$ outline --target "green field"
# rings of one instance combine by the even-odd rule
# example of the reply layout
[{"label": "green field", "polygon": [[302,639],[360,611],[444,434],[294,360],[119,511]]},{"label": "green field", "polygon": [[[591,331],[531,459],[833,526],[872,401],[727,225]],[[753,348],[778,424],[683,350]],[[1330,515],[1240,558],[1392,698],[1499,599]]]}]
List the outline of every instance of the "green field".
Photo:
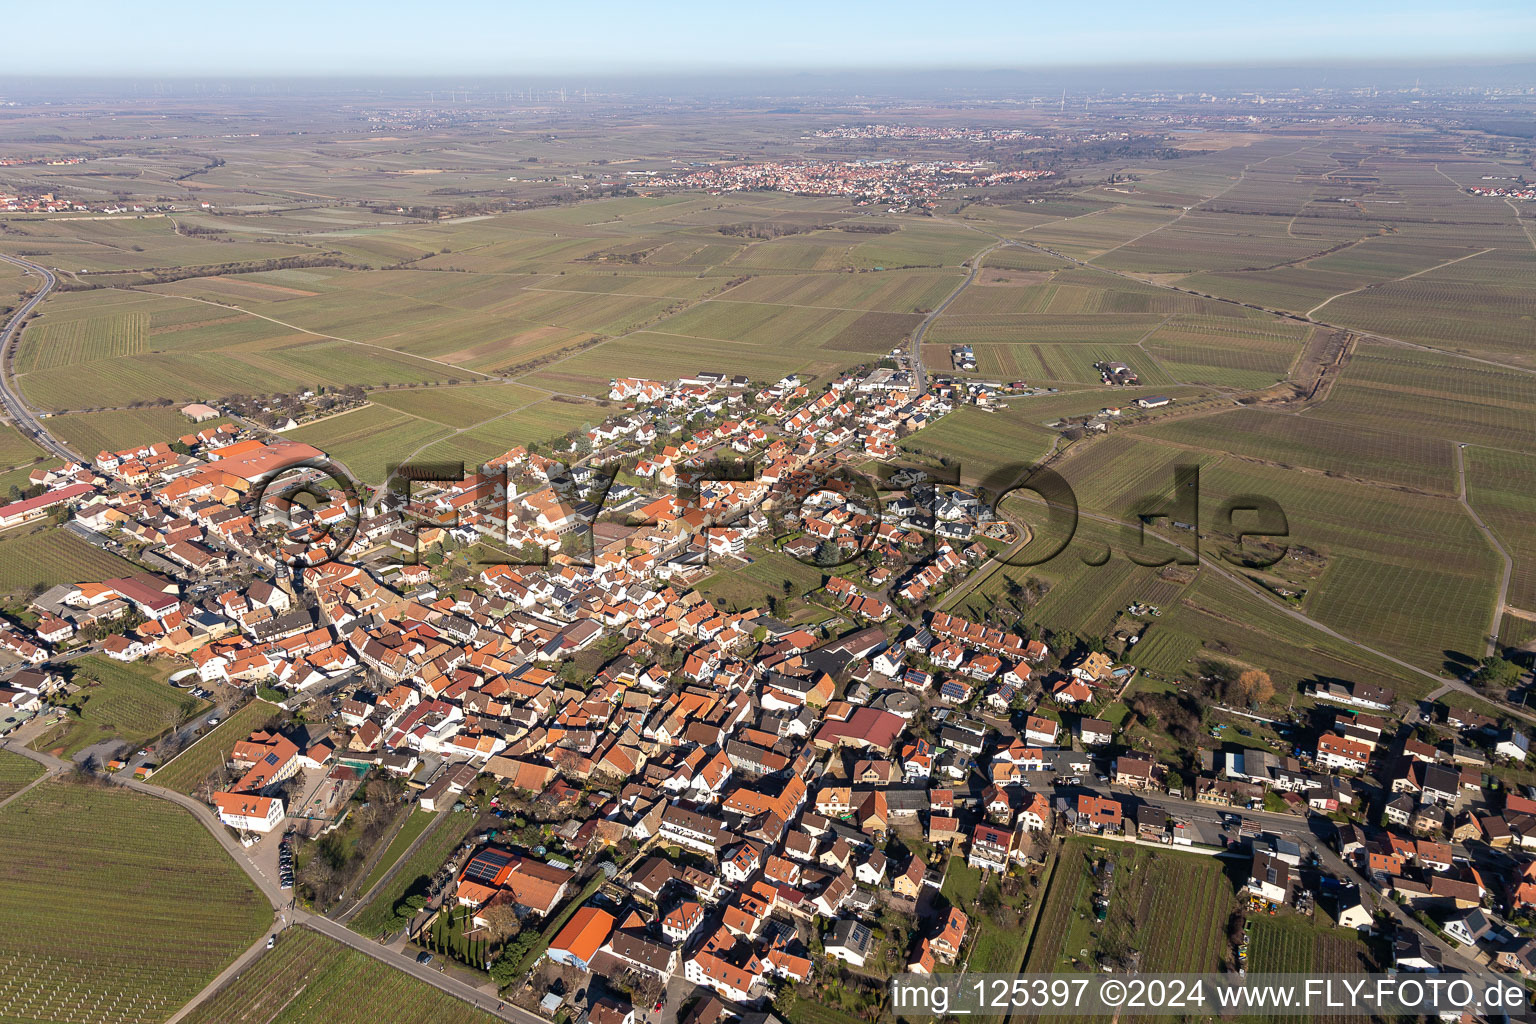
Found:
[{"label": "green field", "polygon": [[1201,645],[1198,638],[1187,634],[1154,626],[1140,641],[1128,659],[1135,666],[1170,675],[1189,671],[1191,658]]},{"label": "green field", "polygon": [[1216,415],[1189,418],[1153,424],[1138,430],[1138,435],[1205,450],[1223,451],[1274,466],[1278,471],[1298,467],[1441,493],[1456,493],[1451,443],[1435,438],[1384,431],[1258,409],[1238,409]]},{"label": "green field", "polygon": [[[1369,951],[1354,931],[1334,927],[1328,912],[1318,909],[1311,920],[1287,913],[1276,917],[1253,915],[1248,919],[1249,945],[1247,967],[1251,973],[1301,974],[1343,974],[1362,973],[1373,969]],[[1319,1015],[1318,1019],[1343,1022],[1367,1021],[1372,1019],[1369,1015],[1334,1014]],[[1276,1015],[1246,1015],[1243,1020],[1280,1022],[1286,1019]]]},{"label": "green field", "polygon": [[[1025,929],[1009,929],[1001,926],[978,908],[977,899],[982,883],[981,872],[968,866],[964,858],[957,855],[950,858],[942,891],[952,906],[959,908],[970,917],[971,926],[969,969],[977,973],[1016,973],[1023,963],[1028,937]],[[987,885],[995,888],[999,883],[995,877],[988,880]]]},{"label": "green field", "polygon": [[[1494,450],[1473,446],[1462,450],[1466,465],[1468,500],[1498,538],[1514,563],[1507,600],[1510,606],[1536,612],[1536,488],[1536,455]],[[1501,637],[1505,643],[1520,643],[1518,639]]]},{"label": "green field", "polygon": [[[1092,968],[1093,957],[1099,953],[1120,955],[1130,950],[1140,951],[1140,970],[1214,972],[1230,953],[1225,934],[1228,918],[1236,906],[1231,881],[1225,876],[1221,860],[1199,854],[1156,851],[1119,842],[1073,838],[1064,843],[1029,945],[1026,971],[1051,973]],[[1107,920],[1096,922],[1090,901],[1095,881],[1089,866],[1107,857],[1116,864]]]},{"label": "green field", "polygon": [[93,458],[98,451],[116,451],[136,445],[173,442],[181,437],[224,421],[195,424],[176,409],[169,406],[90,413],[70,414],[52,417],[46,423],[49,431],[83,455]]},{"label": "green field", "polygon": [[426,884],[463,840],[475,823],[475,815],[464,812],[449,815],[417,850],[413,856],[402,864],[399,871],[349,923],[349,927],[363,935],[373,937],[396,932],[405,927],[415,912],[403,903],[406,896],[417,891],[424,891]]},{"label": "green field", "polygon": [[0,801],[10,797],[43,774],[44,770],[41,765],[27,757],[0,749]]},{"label": "green field", "polygon": [[1403,672],[1400,668],[1289,617],[1278,603],[1221,577],[1202,573],[1171,610],[1166,610],[1152,631],[1170,630],[1201,638],[1196,658],[1210,657],[1243,667],[1260,667],[1270,673],[1279,692],[1322,678],[1343,678],[1388,687],[1404,697],[1420,696],[1436,687],[1428,677]]},{"label": "green field", "polygon": [[605,418],[607,411],[585,402],[556,397],[547,398],[490,419],[476,426],[434,442],[420,453],[418,461],[463,461],[468,469],[477,467],[515,447],[549,443],[571,431],[594,426]]},{"label": "green field", "polygon": [[0,1017],[16,1024],[101,1021],[143,1024],[163,1021],[197,993],[223,967],[259,938],[273,918],[269,903],[196,820],[168,802],[108,785],[88,785],[61,780],[45,783],[0,811],[0,859],[5,863],[6,899],[0,902],[0,955],[8,966],[0,980]]},{"label": "green field", "polygon": [[162,767],[151,778],[152,784],[189,794],[215,769],[224,764],[238,741],[248,738],[250,733],[266,726],[278,712],[276,706],[259,699],[253,699],[228,717],[215,728]]},{"label": "green field", "polygon": [[1361,426],[1413,436],[1483,444],[1530,452],[1536,449],[1536,397],[1528,374],[1472,362],[1449,355],[1376,345],[1360,346],[1329,396],[1311,415],[1350,426]]},{"label": "green field", "polygon": [[447,435],[451,431],[440,424],[376,405],[371,405],[319,421],[288,433],[290,439],[315,446],[346,466],[359,481],[374,485],[383,484],[390,467],[405,461],[434,440]]},{"label": "green field", "polygon": [[810,998],[795,998],[791,1000],[781,997],[774,1005],[774,1011],[790,1024],[858,1024],[860,1018],[826,1005]]},{"label": "green field", "polygon": [[301,927],[283,931],[276,945],[234,981],[192,1009],[184,1019],[189,1024],[297,1024],[322,1018],[340,1024],[368,1024],[385,1019],[393,1024],[491,1024],[498,1019],[363,953],[348,948],[316,932]]},{"label": "green field", "polygon": [[823,584],[825,575],[819,568],[777,551],[753,547],[747,550],[747,556],[753,560],[750,565],[743,565],[733,558],[717,557],[711,559],[712,575],[696,587],[699,591],[714,599],[724,599],[730,608],[766,608],[768,595],[783,597],[783,583],[790,580],[797,596],[817,589]]},{"label": "green field", "polygon": [[103,741],[118,741],[133,747],[161,734],[209,705],[205,702],[165,683],[171,669],[162,662],[121,663],[93,654],[72,663],[71,683],[82,688],[67,701],[73,711],[64,722],[33,742],[35,749],[60,752],[68,758],[84,748]]},{"label": "green field", "polygon": [[58,528],[44,527],[20,527],[0,534],[0,594],[21,595],[35,588],[42,590],[59,583],[93,582],[135,573],[139,567],[113,554],[103,551]]},{"label": "green field", "polygon": [[402,827],[395,835],[367,876],[362,881],[357,888],[359,895],[368,893],[413,843],[435,819],[436,815],[416,808],[406,819]]},{"label": "green field", "polygon": [[375,392],[371,397],[372,403],[455,428],[465,428],[530,405],[547,397],[543,392],[517,385],[482,384],[449,388],[426,388],[394,389]]},{"label": "green field", "polygon": [[1029,398],[1023,398],[996,412],[988,412],[974,406],[963,406],[947,417],[902,441],[901,446],[905,451],[947,459],[958,467],[962,481],[991,481],[1000,471],[1013,470],[1010,479],[1050,451],[1056,440],[1056,433],[1035,422],[1038,411]]},{"label": "green field", "polygon": [[0,424],[0,466],[11,467],[28,466],[43,459],[46,453],[14,427],[7,424]]}]

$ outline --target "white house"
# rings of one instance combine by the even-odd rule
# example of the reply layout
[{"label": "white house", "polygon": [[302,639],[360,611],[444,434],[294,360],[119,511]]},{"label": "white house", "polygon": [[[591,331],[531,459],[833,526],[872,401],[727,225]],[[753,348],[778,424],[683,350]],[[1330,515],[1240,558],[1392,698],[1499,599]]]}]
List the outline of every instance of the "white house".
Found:
[{"label": "white house", "polygon": [[1529,738],[1521,732],[1511,729],[1504,733],[1495,746],[1495,751],[1497,755],[1524,762],[1529,749]]},{"label": "white house", "polygon": [[1290,887],[1289,866],[1278,857],[1268,852],[1256,852],[1253,857],[1252,865],[1247,886],[1249,891],[1265,899],[1278,904],[1286,903]]},{"label": "white house", "polygon": [[281,798],[256,796],[242,793],[218,792],[212,796],[221,821],[228,826],[242,831],[264,833],[270,832],[283,821],[286,812]]}]

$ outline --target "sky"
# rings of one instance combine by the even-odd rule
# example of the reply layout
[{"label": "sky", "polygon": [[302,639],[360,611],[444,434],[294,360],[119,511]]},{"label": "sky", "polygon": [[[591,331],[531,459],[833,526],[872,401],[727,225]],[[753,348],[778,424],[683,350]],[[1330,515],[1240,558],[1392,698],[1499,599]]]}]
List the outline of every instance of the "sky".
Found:
[{"label": "sky", "polygon": [[268,0],[255,4],[150,0],[128,9],[107,0],[79,0],[68,7],[68,23],[82,29],[27,32],[7,49],[5,75],[305,75],[586,75],[791,70],[1022,68],[1121,65],[1260,65],[1350,61],[1394,62],[1529,59],[1536,54],[1536,3],[1480,0],[1459,4],[1421,0],[1185,0],[1181,2],[1109,4],[985,0],[863,3],[792,0],[764,3],[579,0],[573,3],[465,0],[432,5],[383,0],[362,4]]}]

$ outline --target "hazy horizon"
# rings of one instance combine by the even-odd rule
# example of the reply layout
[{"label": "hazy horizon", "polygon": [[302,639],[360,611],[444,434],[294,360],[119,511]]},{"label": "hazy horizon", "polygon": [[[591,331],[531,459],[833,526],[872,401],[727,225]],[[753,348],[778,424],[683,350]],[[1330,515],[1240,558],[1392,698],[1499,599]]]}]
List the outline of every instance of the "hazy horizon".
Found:
[{"label": "hazy horizon", "polygon": [[1425,0],[1364,0],[1345,9],[1313,0],[1301,0],[1283,9],[1249,3],[1246,15],[1231,4],[1192,0],[1173,9],[1117,9],[1108,25],[1070,8],[1040,5],[1035,9],[987,0],[937,13],[932,6],[897,0],[875,7],[830,6],[790,0],[766,14],[686,1],[651,10],[600,0],[574,14],[551,8],[504,9],[480,0],[454,7],[452,21],[431,22],[419,7],[386,0],[361,13],[278,0],[256,11],[167,2],[130,19],[101,0],[87,0],[70,13],[76,24],[101,26],[90,32],[36,35],[9,55],[8,77],[345,77],[381,74],[403,76],[589,77],[742,73],[1067,70],[1121,65],[1239,67],[1320,63],[1522,62],[1536,55],[1536,8],[1498,0],[1455,12]]}]

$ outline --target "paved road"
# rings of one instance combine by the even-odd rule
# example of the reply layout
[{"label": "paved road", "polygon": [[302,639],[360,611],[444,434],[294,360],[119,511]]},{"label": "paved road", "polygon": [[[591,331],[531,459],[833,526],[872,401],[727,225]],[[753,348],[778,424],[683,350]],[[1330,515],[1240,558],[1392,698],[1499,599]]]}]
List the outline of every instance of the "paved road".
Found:
[{"label": "paved road", "polygon": [[18,391],[13,386],[8,362],[5,357],[16,337],[24,320],[58,283],[55,275],[47,268],[10,255],[0,254],[0,260],[20,266],[28,271],[42,276],[43,285],[17,308],[0,334],[0,403],[22,431],[31,435],[38,444],[62,458],[71,461],[82,461],[79,456],[47,432],[39,419],[25,404]]},{"label": "paved road", "polygon": [[921,352],[922,340],[928,328],[965,289],[971,285],[982,268],[982,260],[993,251],[1011,243],[1000,241],[975,254],[970,260],[971,268],[966,278],[941,302],[930,312],[914,331],[910,344],[911,348],[910,364],[916,395],[920,396],[926,393],[927,385]]},{"label": "paved road", "polygon": [[[0,808],[21,797],[37,786],[63,773],[68,766],[59,761],[57,767],[46,764],[44,773],[10,796],[0,801]],[[0,749],[5,749],[22,756],[30,756],[31,752],[19,745],[13,745],[9,740],[0,744]]]}]

